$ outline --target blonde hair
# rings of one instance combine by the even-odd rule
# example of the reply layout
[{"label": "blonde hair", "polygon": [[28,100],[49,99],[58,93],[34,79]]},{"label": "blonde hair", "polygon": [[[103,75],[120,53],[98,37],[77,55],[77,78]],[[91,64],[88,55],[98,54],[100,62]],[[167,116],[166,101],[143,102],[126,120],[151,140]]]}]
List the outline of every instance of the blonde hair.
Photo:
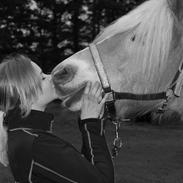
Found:
[{"label": "blonde hair", "polygon": [[9,55],[3,59],[1,64],[0,65],[0,161],[3,165],[7,166],[8,164],[6,151],[7,147],[7,135],[6,128],[3,124],[3,120],[4,116],[8,111],[17,107],[20,108],[22,117],[23,117],[27,116],[30,112],[31,110],[31,106],[34,101],[36,101],[39,92],[42,92],[41,85],[41,78],[36,72],[32,64],[31,65],[31,61],[27,56],[20,54],[12,54],[10,55]]}]

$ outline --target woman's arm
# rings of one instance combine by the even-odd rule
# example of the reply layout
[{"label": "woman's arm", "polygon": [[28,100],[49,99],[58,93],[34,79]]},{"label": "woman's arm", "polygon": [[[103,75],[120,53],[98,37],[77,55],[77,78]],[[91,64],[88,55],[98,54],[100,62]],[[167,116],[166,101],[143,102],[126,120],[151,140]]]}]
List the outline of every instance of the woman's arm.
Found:
[{"label": "woman's arm", "polygon": [[113,164],[111,158],[111,156],[108,149],[104,134],[104,125],[102,120],[98,119],[90,118],[91,119],[87,119],[80,121],[79,122],[80,130],[82,133],[82,142],[83,140],[82,148],[81,152],[90,163],[96,168],[99,173],[101,178],[102,178],[102,182],[109,183],[113,183],[114,181],[114,171]]},{"label": "woman's arm", "polygon": [[104,182],[110,182],[110,183],[114,182],[114,173],[113,166],[111,158],[106,142],[104,134],[104,127],[103,120],[99,119],[103,114],[104,104],[107,96],[102,97],[102,91],[103,91],[101,86],[100,83],[96,82],[92,87],[91,83],[87,83],[84,93],[81,110],[81,120],[79,120],[79,124],[80,130],[82,133],[82,139],[83,143],[82,147],[82,151],[81,151],[91,164],[96,167],[99,172],[101,177]]}]

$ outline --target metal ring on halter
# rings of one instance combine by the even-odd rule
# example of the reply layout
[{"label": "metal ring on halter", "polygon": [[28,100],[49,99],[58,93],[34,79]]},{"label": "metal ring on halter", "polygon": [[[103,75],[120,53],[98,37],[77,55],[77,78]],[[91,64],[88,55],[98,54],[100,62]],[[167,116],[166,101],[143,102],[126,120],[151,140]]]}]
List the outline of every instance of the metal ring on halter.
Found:
[{"label": "metal ring on halter", "polygon": [[118,155],[121,148],[123,144],[121,138],[117,137],[119,138],[115,138],[113,142],[112,154],[112,158],[114,158]]},{"label": "metal ring on halter", "polygon": [[[123,144],[123,143],[120,137],[116,138],[115,138],[113,142],[113,145],[119,148],[121,148]],[[119,144],[118,145],[118,143],[119,143]]]}]

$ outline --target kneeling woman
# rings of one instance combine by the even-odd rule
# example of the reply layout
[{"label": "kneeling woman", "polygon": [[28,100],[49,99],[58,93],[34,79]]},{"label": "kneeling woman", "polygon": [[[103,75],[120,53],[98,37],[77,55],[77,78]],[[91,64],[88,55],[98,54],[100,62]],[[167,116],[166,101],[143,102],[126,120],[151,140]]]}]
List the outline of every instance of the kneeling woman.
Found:
[{"label": "kneeling woman", "polygon": [[56,136],[52,134],[51,127],[53,119],[52,115],[44,111],[48,103],[57,98],[56,92],[52,83],[50,75],[44,74],[38,65],[33,62],[26,56],[18,54],[14,54],[4,58],[0,65],[0,113],[1,117],[0,132],[0,162],[5,165],[9,164],[16,182],[23,183],[23,182],[50,183],[114,183],[114,172],[110,154],[107,147],[101,123],[100,116],[105,100],[105,96],[102,100],[101,94],[102,90],[98,82],[92,86],[88,83],[85,90],[79,123],[79,127],[82,135],[83,144],[81,153],[75,149],[72,145]]}]

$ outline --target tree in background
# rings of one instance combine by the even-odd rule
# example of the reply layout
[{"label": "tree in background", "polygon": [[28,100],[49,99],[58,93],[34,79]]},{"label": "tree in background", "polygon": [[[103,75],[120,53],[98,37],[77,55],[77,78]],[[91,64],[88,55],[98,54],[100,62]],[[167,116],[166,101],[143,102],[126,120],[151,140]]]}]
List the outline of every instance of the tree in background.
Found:
[{"label": "tree in background", "polygon": [[103,28],[119,17],[125,14],[133,8],[145,0],[0,0],[0,50],[1,56],[15,51],[22,51],[27,54],[35,56],[34,60],[47,72],[51,70],[54,66],[67,57],[87,46]]},{"label": "tree in background", "polygon": [[0,1],[0,52],[1,54],[10,52],[15,51],[23,46],[24,43],[24,47],[30,47],[30,45],[28,45],[28,41],[26,42],[25,43],[24,38],[28,32],[24,32],[29,28],[29,23],[26,21],[30,19],[30,10],[25,11],[26,6],[28,2],[28,1],[19,0],[15,1],[7,0],[4,0]]}]

